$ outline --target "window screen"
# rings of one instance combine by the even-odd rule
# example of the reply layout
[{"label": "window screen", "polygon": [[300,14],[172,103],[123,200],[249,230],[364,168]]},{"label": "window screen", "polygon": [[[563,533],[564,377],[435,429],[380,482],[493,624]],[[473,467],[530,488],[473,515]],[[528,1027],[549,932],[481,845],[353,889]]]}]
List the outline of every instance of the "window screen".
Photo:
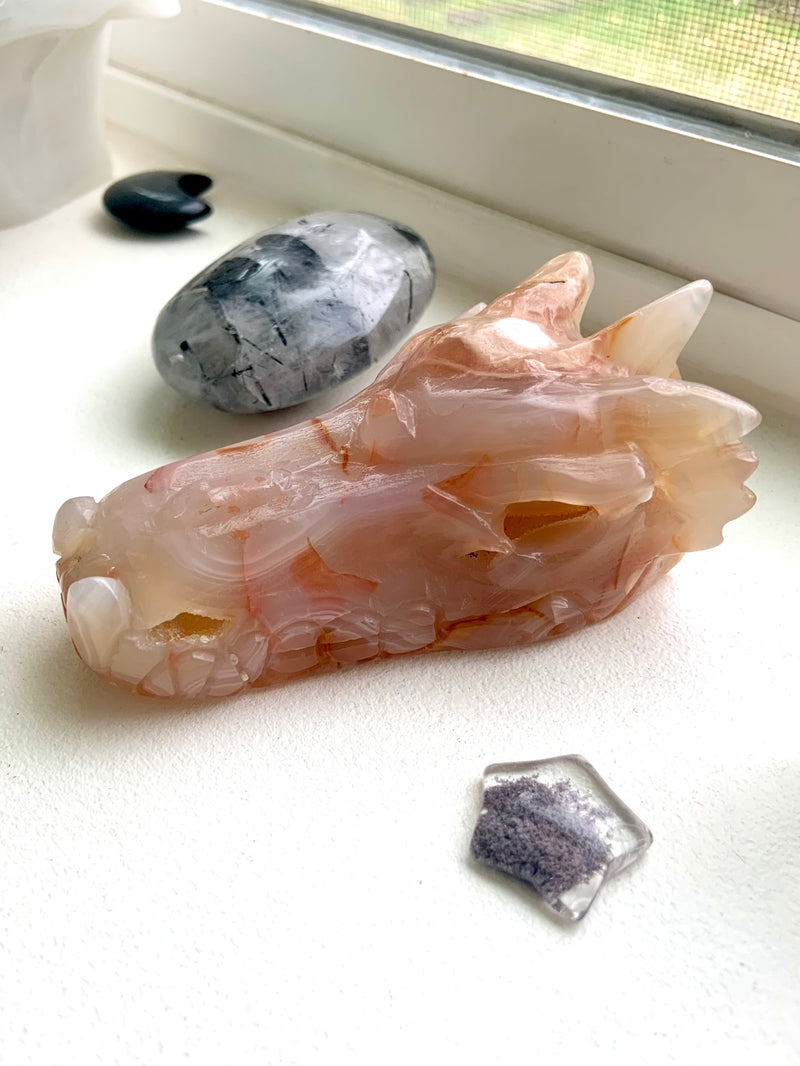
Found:
[{"label": "window screen", "polygon": [[321,0],[327,6],[514,52],[800,122],[800,0]]}]

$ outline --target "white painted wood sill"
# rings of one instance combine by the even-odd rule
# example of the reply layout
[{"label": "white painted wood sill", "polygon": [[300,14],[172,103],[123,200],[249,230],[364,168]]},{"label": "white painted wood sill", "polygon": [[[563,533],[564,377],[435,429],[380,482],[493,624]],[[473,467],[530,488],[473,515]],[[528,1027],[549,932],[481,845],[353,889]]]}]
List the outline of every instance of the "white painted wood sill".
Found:
[{"label": "white painted wood sill", "polygon": [[[444,272],[425,324],[445,318],[514,281],[562,248],[554,236],[281,136],[249,137],[248,124],[118,76],[110,87],[115,120],[150,136],[115,134],[118,173],[163,167],[209,168],[216,214],[194,231],[157,241],[121,231],[100,212],[98,191],[37,222],[0,234],[0,326],[7,384],[3,610],[0,755],[4,887],[0,907],[0,1038],[7,1063],[139,1066],[289,1064],[495,1063],[504,1061],[652,1063],[796,1062],[800,1044],[795,978],[800,951],[797,626],[800,592],[797,422],[773,411],[752,438],[762,464],[751,482],[760,500],[715,550],[686,558],[669,577],[620,616],[570,638],[527,649],[397,660],[198,707],[170,707],[120,693],[94,677],[73,655],[61,614],[48,539],[55,509],[68,496],[105,493],[122,480],[168,460],[270,430],[326,409],[334,394],[275,416],[234,417],[186,402],[161,383],[148,354],[151,325],[164,301],[198,269],[257,229],[315,207],[363,207],[408,219],[431,237]],[[583,753],[653,830],[655,842],[643,861],[610,884],[579,928],[554,923],[520,888],[472,866],[467,856],[484,764],[568,753]],[[713,312],[696,355],[704,379],[737,385],[751,398],[784,389],[775,362],[760,382],[747,372],[763,321]],[[608,321],[669,288],[674,280],[600,255],[593,325]],[[710,353],[728,337],[738,355],[723,367]]]}]

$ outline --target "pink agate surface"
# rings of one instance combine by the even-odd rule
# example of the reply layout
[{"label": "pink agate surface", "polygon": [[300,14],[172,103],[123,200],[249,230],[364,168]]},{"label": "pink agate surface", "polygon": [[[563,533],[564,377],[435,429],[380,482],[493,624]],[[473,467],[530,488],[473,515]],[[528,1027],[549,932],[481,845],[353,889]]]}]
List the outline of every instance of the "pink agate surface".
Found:
[{"label": "pink agate surface", "polygon": [[574,631],[618,612],[689,552],[719,544],[723,524],[748,510],[755,498],[744,485],[757,460],[739,441],[760,419],[750,405],[708,387],[680,380],[675,361],[710,301],[711,285],[696,281],[584,340],[578,325],[592,286],[592,264],[581,252],[560,256],[495,302],[413,336],[369,387],[322,418],[162,467],[125,483],[97,503],[87,496],[67,501],[55,517],[54,544],[67,625],[78,653],[95,672],[126,688],[157,697],[222,697],[252,685],[268,685],[321,669],[413,652],[523,645]]}]

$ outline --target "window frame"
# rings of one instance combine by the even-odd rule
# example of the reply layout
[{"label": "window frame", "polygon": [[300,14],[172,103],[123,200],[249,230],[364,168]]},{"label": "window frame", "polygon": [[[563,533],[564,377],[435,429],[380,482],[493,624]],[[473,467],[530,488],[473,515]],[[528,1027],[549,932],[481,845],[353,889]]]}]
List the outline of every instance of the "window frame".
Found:
[{"label": "window frame", "polygon": [[122,23],[116,26],[111,57],[116,65],[197,97],[510,215],[677,276],[709,278],[718,292],[800,321],[800,243],[786,231],[800,221],[800,165],[786,144],[769,151],[759,135],[750,148],[704,120],[656,121],[648,110],[610,105],[607,99],[571,93],[520,75],[490,78],[485,69],[450,70],[427,55],[402,55],[383,38],[330,19],[320,21],[283,5],[184,0],[183,14],[171,21]]},{"label": "window frame", "polygon": [[[586,315],[586,328],[597,329],[692,278],[709,277],[717,292],[700,328],[688,345],[682,365],[695,377],[759,403],[800,415],[800,168],[791,157],[737,144],[685,118],[658,123],[642,109],[608,106],[607,100],[576,100],[547,86],[517,86],[385,51],[377,40],[352,41],[350,31],[298,25],[295,19],[211,0],[187,0],[178,19],[116,24],[106,94],[110,121],[163,144],[213,175],[233,174],[285,210],[360,209],[403,219],[426,235],[441,271],[474,283],[483,299],[505,290],[552,256],[576,246],[588,252],[595,262],[597,285]],[[482,154],[503,142],[518,121],[536,130],[535,145],[515,137],[506,149],[516,168],[498,192],[498,165],[482,166]],[[718,178],[710,197],[695,194],[699,182]],[[592,165],[569,169],[577,145]],[[749,190],[757,190],[760,218],[748,214]],[[548,169],[536,168],[537,153],[550,153]],[[414,114],[406,92],[427,105]]]}]

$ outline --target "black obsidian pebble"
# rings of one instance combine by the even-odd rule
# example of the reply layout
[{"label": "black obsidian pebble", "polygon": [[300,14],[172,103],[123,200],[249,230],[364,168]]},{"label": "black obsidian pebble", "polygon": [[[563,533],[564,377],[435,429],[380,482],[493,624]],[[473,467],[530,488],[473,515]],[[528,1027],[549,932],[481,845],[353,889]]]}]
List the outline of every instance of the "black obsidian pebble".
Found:
[{"label": "black obsidian pebble", "polygon": [[162,171],[154,171],[132,175],[115,182],[106,189],[103,198],[104,207],[117,220],[134,229],[149,233],[169,233],[178,231],[190,224],[211,214],[212,207],[198,197],[212,185],[212,180],[205,175]]}]

